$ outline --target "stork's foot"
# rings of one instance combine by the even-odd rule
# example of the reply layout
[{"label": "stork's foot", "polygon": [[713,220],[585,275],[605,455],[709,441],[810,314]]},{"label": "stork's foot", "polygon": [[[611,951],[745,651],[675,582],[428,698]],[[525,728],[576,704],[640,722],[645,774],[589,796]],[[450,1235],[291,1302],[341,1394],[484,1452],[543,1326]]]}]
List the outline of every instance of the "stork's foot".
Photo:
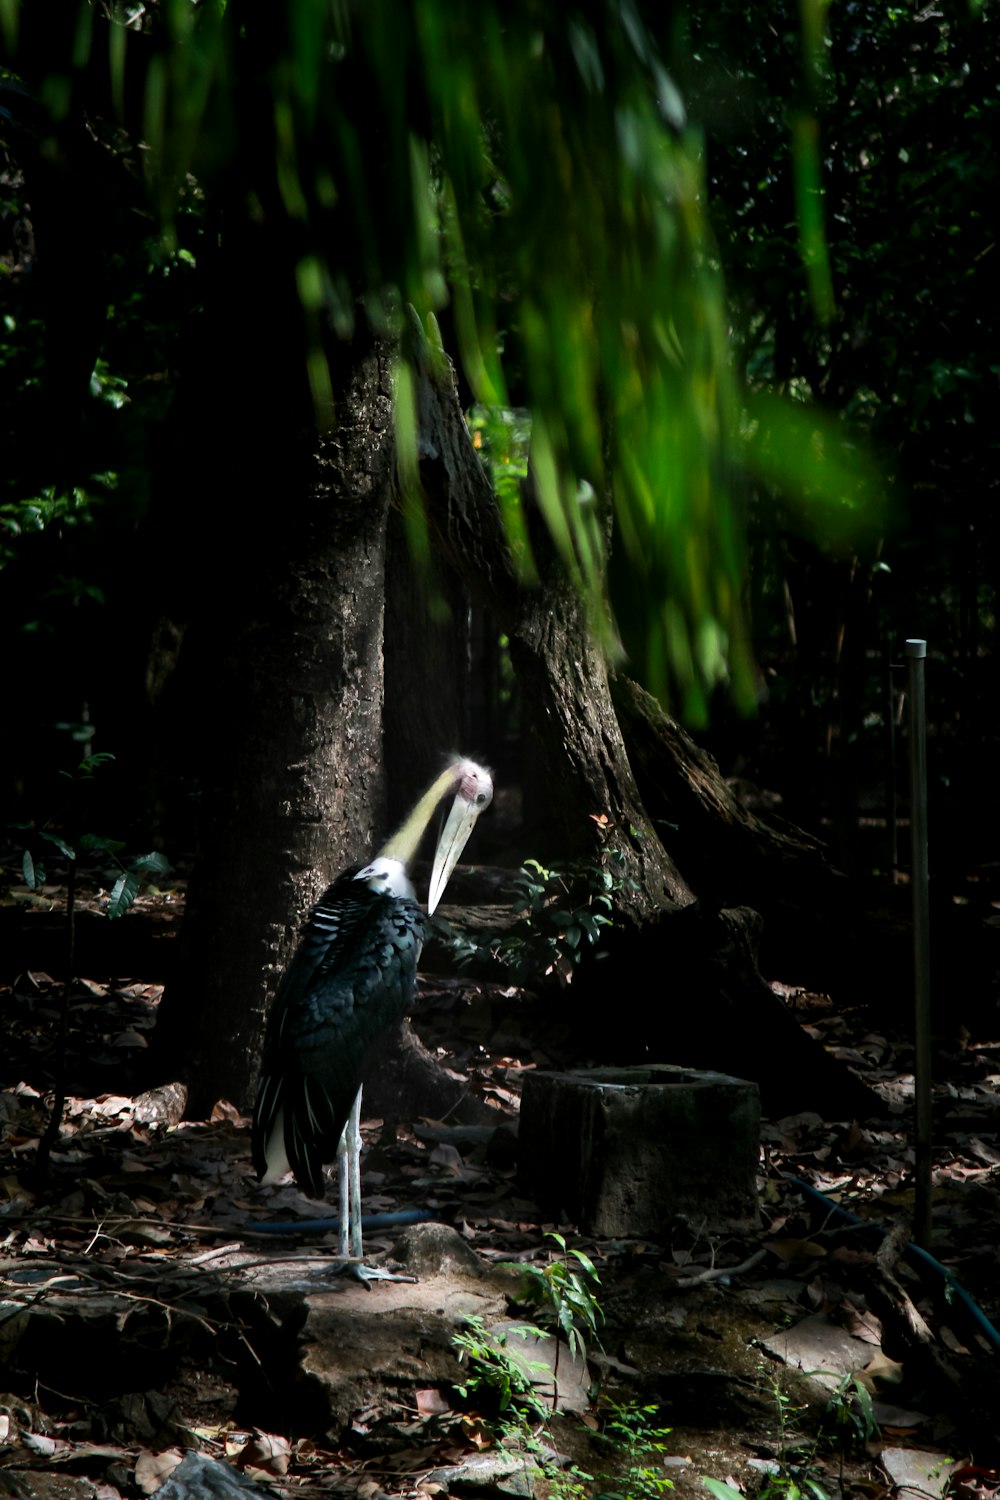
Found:
[{"label": "stork's foot", "polygon": [[362,1261],[351,1259],[336,1267],[336,1274],[344,1274],[359,1281],[370,1290],[373,1282],[382,1281],[405,1283],[414,1283],[419,1279],[411,1275],[393,1273],[381,1267],[366,1265]]}]

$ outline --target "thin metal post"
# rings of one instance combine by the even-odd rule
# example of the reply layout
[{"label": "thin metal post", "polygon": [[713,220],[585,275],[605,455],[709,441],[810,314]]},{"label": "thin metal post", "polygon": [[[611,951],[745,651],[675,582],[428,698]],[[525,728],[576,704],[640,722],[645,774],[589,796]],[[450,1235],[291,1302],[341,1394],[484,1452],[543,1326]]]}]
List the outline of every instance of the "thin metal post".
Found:
[{"label": "thin metal post", "polygon": [[914,1241],[927,1250],[931,1240],[931,1155],[932,1131],[931,1086],[931,1030],[930,991],[926,723],[924,664],[927,646],[925,640],[911,639],[906,641],[910,706],[909,722],[911,870],[911,883],[914,932],[915,994],[915,1178]]},{"label": "thin metal post", "polygon": [[896,752],[895,699],[891,643],[888,633],[885,638],[883,656],[885,679],[886,751],[886,808],[888,843],[889,875],[890,885],[898,884],[899,869],[898,848]]}]

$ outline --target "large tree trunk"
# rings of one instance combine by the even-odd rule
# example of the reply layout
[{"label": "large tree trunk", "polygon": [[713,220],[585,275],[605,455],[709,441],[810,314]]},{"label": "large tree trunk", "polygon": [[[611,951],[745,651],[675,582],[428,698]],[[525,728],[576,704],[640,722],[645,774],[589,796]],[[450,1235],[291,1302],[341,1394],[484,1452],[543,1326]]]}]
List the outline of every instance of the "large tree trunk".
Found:
[{"label": "large tree trunk", "polygon": [[469,754],[480,748],[469,741],[469,615],[467,594],[449,569],[423,573],[415,565],[400,512],[393,509],[389,518],[385,583],[385,683],[384,744],[388,826],[397,827],[446,757],[457,752]]},{"label": "large tree trunk", "polygon": [[[685,906],[695,898],[658,836],[639,795],[611,697],[605,656],[587,621],[585,606],[545,541],[539,537],[535,557],[544,558],[540,588],[521,590],[518,608],[508,623],[513,663],[521,685],[525,738],[536,780],[534,807],[543,795],[548,816],[545,832],[551,840],[553,827],[559,831],[555,852],[582,858],[606,859],[619,882],[618,905],[641,919],[669,905]],[[525,789],[526,807],[533,806]]]},{"label": "large tree trunk", "polygon": [[[421,463],[430,527],[440,555],[491,608],[498,627],[507,632],[522,688],[526,737],[534,748],[560,853],[603,860],[620,876],[619,906],[630,919],[597,983],[580,989],[581,1023],[589,1021],[594,1058],[614,1053],[717,1064],[732,1058],[766,1082],[775,1107],[789,1059],[800,1082],[812,1073],[828,1100],[860,1109],[865,1101],[804,1036],[764,984],[756,968],[757,922],[714,906],[736,898],[746,883],[711,879],[735,848],[751,872],[823,863],[815,846],[795,831],[769,831],[743,814],[711,763],[643,694],[619,683],[617,714],[603,654],[591,636],[584,608],[545,541],[537,548],[541,585],[524,587],[512,570],[495,500],[465,427],[450,372],[428,365],[423,373]],[[338,427],[319,447],[299,505],[287,507],[266,590],[248,587],[225,662],[231,695],[215,709],[223,722],[240,724],[239,742],[227,746],[187,926],[185,979],[174,986],[165,1006],[168,1039],[184,1042],[197,1112],[221,1094],[249,1102],[269,989],[294,940],[288,913],[302,913],[335,869],[366,853],[381,803],[384,528],[392,481],[390,391],[378,349],[355,350],[337,402]],[[606,987],[613,974],[616,992],[635,995],[627,1027],[606,1028]],[[672,954],[658,997],[644,978],[652,947]],[[669,822],[685,864],[676,865],[658,833]],[[637,787],[621,725],[635,743],[644,789]],[[397,1043],[385,1065],[404,1080],[407,1066]],[[694,904],[699,880],[714,901],[707,909]]]},{"label": "large tree trunk", "polygon": [[529,747],[528,765],[538,785],[525,789],[528,813],[545,803],[547,813],[541,838],[556,841],[554,853],[605,862],[620,879],[620,908],[640,919],[668,904],[685,904],[695,899],[652,826],[639,797],[611,699],[605,657],[590,628],[585,607],[540,527],[535,549],[540,581],[535,587],[522,584],[515,575],[493,492],[467,432],[450,366],[426,358],[421,370],[421,469],[431,530],[438,550],[492,614],[498,629],[507,633],[521,689],[523,742]]},{"label": "large tree trunk", "polygon": [[[264,472],[285,482],[271,500],[276,538],[260,537],[249,569],[226,591],[225,640],[220,640],[215,612],[198,620],[186,634],[184,656],[213,662],[214,697],[205,705],[207,740],[215,749],[208,772],[201,856],[191,885],[178,978],[168,989],[157,1034],[157,1072],[184,1076],[191,1090],[190,1111],[201,1115],[222,1095],[245,1107],[252,1099],[267,1002],[297,937],[297,922],[336,872],[372,851],[383,808],[382,716],[385,529],[393,474],[390,378],[385,348],[359,341],[345,355],[336,409],[337,426],[318,440],[311,460],[296,464],[291,443]],[[256,463],[264,459],[257,434]]]},{"label": "large tree trunk", "polygon": [[[720,909],[725,901],[762,895],[762,881],[773,876],[789,901],[805,870],[827,885],[836,881],[816,843],[796,829],[767,826],[741,809],[711,760],[647,695],[622,678],[613,703],[604,657],[588,628],[584,610],[550,548],[539,547],[541,586],[523,587],[510,566],[493,495],[466,432],[450,374],[429,360],[423,372],[422,476],[438,547],[488,603],[508,635],[522,690],[526,736],[535,750],[550,814],[558,825],[561,851],[602,860],[614,849],[625,859],[617,906],[632,920],[617,932],[607,961],[584,968],[575,985],[574,1014],[582,1051],[595,1061],[648,1059],[728,1068],[761,1081],[770,1108],[778,1113],[819,1101],[837,1115],[869,1113],[878,1101],[810,1041],[760,976],[756,959],[761,923],[753,911]],[[626,743],[635,747],[643,788],[637,786]],[[730,857],[739,865],[738,877],[726,879]]]}]

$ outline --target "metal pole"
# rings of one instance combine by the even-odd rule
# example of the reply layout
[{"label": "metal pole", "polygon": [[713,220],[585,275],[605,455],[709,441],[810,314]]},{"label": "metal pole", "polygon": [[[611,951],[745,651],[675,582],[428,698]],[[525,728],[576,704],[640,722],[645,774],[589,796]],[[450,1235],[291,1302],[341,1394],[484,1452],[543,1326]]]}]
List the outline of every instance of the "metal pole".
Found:
[{"label": "metal pole", "polygon": [[898,884],[899,874],[898,846],[896,751],[895,698],[891,641],[887,632],[884,641],[883,659],[885,678],[884,682],[886,725],[886,791],[885,795],[888,842],[889,879],[892,886]]},{"label": "metal pole", "polygon": [[915,996],[915,1175],[914,1242],[928,1250],[931,1239],[931,1143],[932,1139],[928,833],[927,828],[927,773],[924,663],[927,649],[925,640],[911,639],[906,641],[910,706],[909,723],[909,747],[911,794],[910,830],[911,836],[911,882],[914,934]]}]

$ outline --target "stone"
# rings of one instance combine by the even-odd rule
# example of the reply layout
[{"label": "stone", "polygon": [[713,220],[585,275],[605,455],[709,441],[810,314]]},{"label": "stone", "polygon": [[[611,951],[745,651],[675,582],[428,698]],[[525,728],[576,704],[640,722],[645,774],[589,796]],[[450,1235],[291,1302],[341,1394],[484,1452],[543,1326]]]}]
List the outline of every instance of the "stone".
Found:
[{"label": "stone", "polygon": [[844,1380],[868,1366],[874,1351],[872,1343],[852,1335],[821,1312],[806,1317],[790,1328],[778,1331],[760,1342],[762,1347],[775,1358],[800,1371],[819,1388],[816,1396],[824,1401],[843,1385]]},{"label": "stone", "polygon": [[428,1224],[406,1230],[395,1247],[406,1271],[420,1279],[412,1282],[378,1282],[369,1290],[355,1280],[340,1280],[340,1285],[315,1283],[306,1298],[307,1317],[303,1326],[302,1371],[321,1390],[329,1411],[328,1431],[340,1435],[350,1426],[354,1413],[372,1405],[416,1404],[415,1390],[435,1386],[446,1390],[462,1377],[452,1340],[473,1316],[489,1327],[507,1316],[507,1296],[518,1281],[509,1267],[489,1265],[481,1261],[449,1226]]},{"label": "stone", "polygon": [[488,1337],[503,1347],[512,1362],[531,1383],[537,1396],[549,1407],[564,1412],[584,1413],[590,1410],[592,1404],[590,1395],[592,1383],[586,1359],[572,1353],[564,1340],[517,1319],[502,1319],[491,1324],[486,1332]]},{"label": "stone", "polygon": [[496,1493],[516,1497],[528,1497],[534,1494],[538,1468],[526,1454],[495,1450],[487,1453],[475,1454],[455,1465],[446,1466],[433,1470],[427,1477],[426,1483],[439,1485],[449,1492],[480,1494]]},{"label": "stone", "polygon": [[610,1237],[665,1235],[678,1215],[710,1227],[746,1229],[757,1224],[756,1176],[761,1123],[757,1084],[719,1073],[662,1065],[525,1075],[519,1130],[519,1181],[547,1213],[577,1224],[584,1231]]},{"label": "stone", "polygon": [[902,1500],[939,1500],[948,1490],[952,1475],[961,1465],[948,1455],[939,1452],[895,1447],[884,1447],[879,1454],[879,1460],[889,1477],[895,1494]]}]

